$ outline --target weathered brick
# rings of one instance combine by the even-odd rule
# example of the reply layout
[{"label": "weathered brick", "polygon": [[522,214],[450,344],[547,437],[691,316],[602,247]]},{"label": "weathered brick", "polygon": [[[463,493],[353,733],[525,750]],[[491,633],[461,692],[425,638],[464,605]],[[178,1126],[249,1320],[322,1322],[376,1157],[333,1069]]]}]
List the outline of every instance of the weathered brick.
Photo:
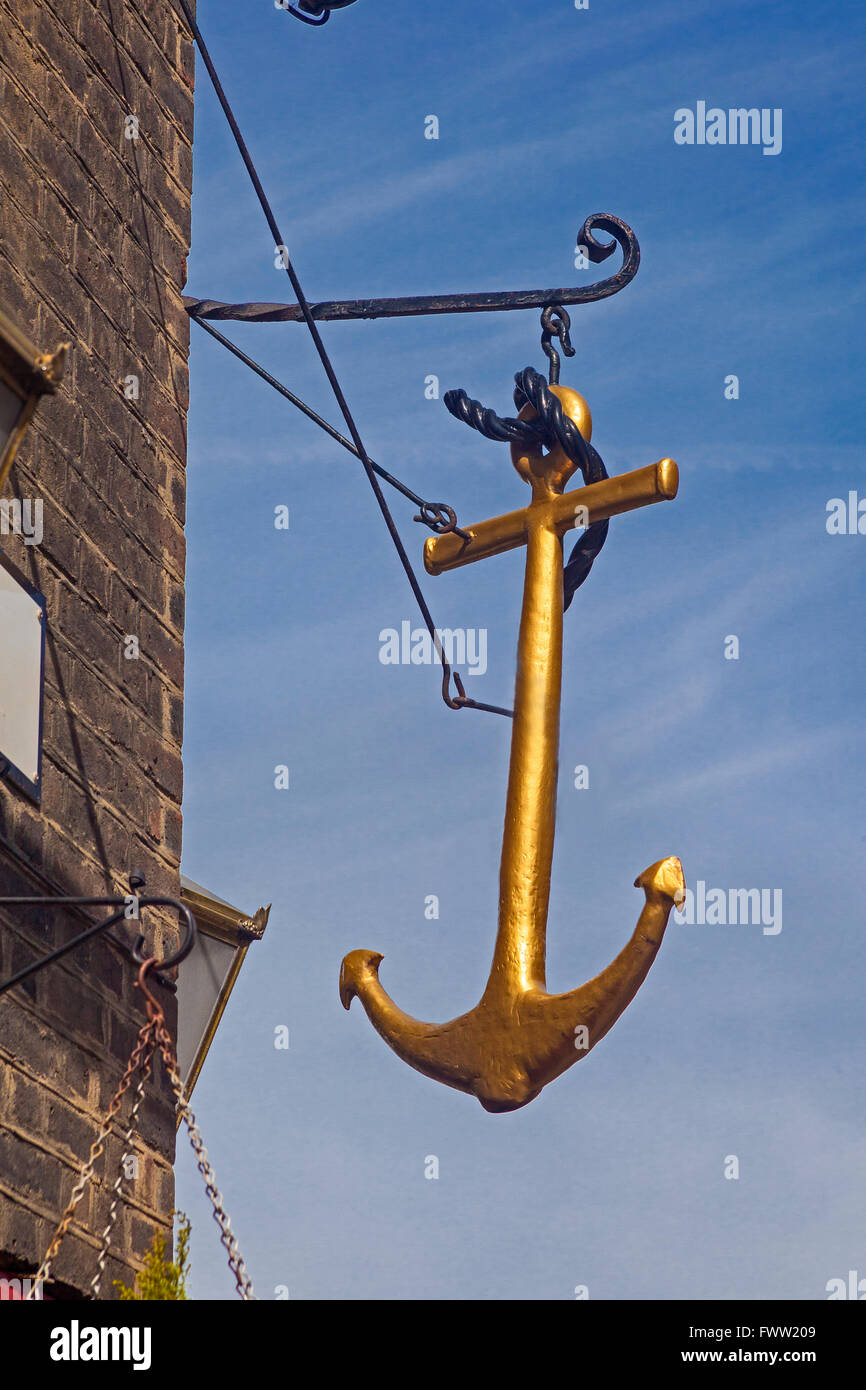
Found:
[{"label": "weathered brick", "polygon": [[109,82],[100,68],[91,65],[88,69],[81,91],[83,105],[89,118],[103,136],[107,145],[124,158],[128,147],[135,142],[127,136],[126,116],[137,114],[135,95],[130,96],[127,84],[126,92],[119,82]]},{"label": "weathered brick", "polygon": [[0,248],[13,264],[19,267],[30,267],[30,257],[37,240],[37,233],[35,225],[25,214],[12,198],[6,198],[3,207],[3,216],[0,220]]},{"label": "weathered brick", "polygon": [[[108,6],[101,0],[0,0],[3,51],[0,57],[0,300],[39,345],[52,348],[65,337],[74,343],[64,383],[55,397],[42,402],[12,477],[13,495],[43,498],[46,536],[35,554],[19,537],[4,538],[4,546],[46,595],[47,625],[42,804],[38,808],[0,784],[0,829],[27,860],[70,894],[121,893],[130,866],[142,867],[152,894],[177,897],[181,841],[185,414],[188,404],[189,321],[180,299],[189,235],[192,115],[192,44],[171,0],[134,0]],[[128,958],[100,936],[15,991],[0,1009],[0,1111],[27,1139],[0,1164],[0,1253],[33,1260],[51,1233],[38,1204],[58,1210],[116,1085],[143,1016]],[[173,1104],[166,1078],[154,1077],[142,1114],[146,1178],[117,1226],[119,1257],[109,1273],[127,1280],[149,1246],[155,1222],[166,1225],[172,1204]],[[0,914],[0,961],[20,963],[81,931],[81,920],[46,907],[13,924]],[[110,1193],[102,1181],[79,1210],[92,1239],[69,1236],[54,1270],[74,1291],[86,1288]],[[144,925],[155,950],[175,944],[179,931],[171,913],[162,912]],[[33,892],[33,884],[0,855],[0,891]],[[5,1064],[24,1057],[33,1074],[9,1084]],[[142,122],[138,142],[125,141],[122,120],[131,112]],[[124,634],[141,637],[141,659],[124,660]],[[127,401],[121,382],[132,373],[140,378],[141,398]],[[176,1028],[176,1000],[164,1001],[170,1030]]]},{"label": "weathered brick", "polygon": [[[127,450],[131,423],[131,413],[124,397],[120,379],[111,376],[102,360],[82,351],[75,355],[74,374],[75,390],[79,397],[87,400],[88,445],[104,451],[110,446],[123,454]],[[90,453],[82,453],[81,465],[90,479],[98,479],[99,473]]]},{"label": "weathered brick", "polygon": [[89,222],[99,243],[103,246],[113,265],[119,265],[123,240],[125,233],[125,224],[117,209],[97,185],[90,184]]},{"label": "weathered brick", "polygon": [[[42,542],[42,549],[72,581],[77,582],[79,567],[79,556],[81,541],[73,519],[58,514],[46,532]],[[48,616],[49,632],[51,629],[51,615],[50,610]]]},{"label": "weathered brick", "polygon": [[180,859],[182,847],[182,814],[172,806],[164,808],[164,839],[167,850],[174,856]]},{"label": "weathered brick", "polygon": [[141,638],[143,650],[147,656],[171,682],[179,688],[183,685],[184,662],[182,641],[148,613],[143,612],[141,622]]},{"label": "weathered brick", "polygon": [[[0,1054],[7,1062],[16,1058],[26,1058],[29,1069],[38,1076],[49,1077],[56,1070],[58,1058],[58,1040],[52,1029],[38,1017],[15,1005],[4,1005],[3,1023],[0,1032]],[[86,1053],[77,1049],[69,1049],[62,1059],[64,1094],[87,1102],[90,1090],[90,1060]],[[4,1122],[11,1123],[12,1115],[7,1111]]]},{"label": "weathered brick", "polygon": [[60,1171],[57,1163],[49,1153],[8,1130],[0,1129],[0,1169],[4,1183],[14,1186],[15,1190],[32,1197],[37,1197],[54,1206],[59,1205],[60,1187]]},{"label": "weathered brick", "polygon": [[[93,852],[93,841],[88,843],[86,859],[83,847],[72,839],[70,830],[59,818],[63,814],[61,805],[55,808],[57,819],[50,819],[46,813],[46,825],[43,846],[43,867],[46,874],[55,881],[63,884],[69,895],[90,896],[102,891],[99,881],[94,877]],[[58,926],[64,920],[61,913],[55,915]]]},{"label": "weathered brick", "polygon": [[87,341],[90,351],[99,356],[105,365],[112,380],[119,380],[125,375],[129,358],[130,346],[122,329],[105,311],[102,305],[90,303],[89,310]]},{"label": "weathered brick", "polygon": [[106,612],[108,611],[112,574],[112,569],[98,550],[84,539],[80,551],[80,582],[81,592],[84,597],[92,599]]},{"label": "weathered brick", "polygon": [[[73,129],[65,132],[62,124],[55,124],[50,116],[35,115],[32,124],[29,147],[35,162],[43,174],[42,182],[62,201],[73,214],[79,213],[87,208],[90,192],[90,185],[86,174],[66,136],[73,133],[79,112],[76,104],[67,116]],[[72,258],[73,242],[71,234],[67,245],[60,245],[64,261]],[[75,228],[71,222],[70,232]]]},{"label": "weathered brick", "polygon": [[22,800],[16,808],[14,831],[14,842],[18,850],[31,862],[37,865],[41,863],[43,843],[45,836],[45,822],[41,814],[28,802]]},{"label": "weathered brick", "polygon": [[0,291],[5,313],[24,327],[36,314],[35,296],[32,287],[20,269],[22,261],[8,237],[4,240],[2,224],[6,216],[4,204],[4,216],[0,221]]},{"label": "weathered brick", "polygon": [[36,411],[27,442],[28,448],[18,457],[22,462],[26,460],[28,477],[33,481],[33,488],[28,491],[22,490],[22,494],[42,498],[44,525],[47,530],[53,525],[53,519],[46,501],[53,500],[59,501],[65,497],[67,478],[67,461],[66,456],[47,424],[45,418]]},{"label": "weathered brick", "polygon": [[126,560],[123,569],[130,577],[130,582],[134,592],[141,596],[156,612],[162,612],[165,596],[165,575],[162,566],[142,549],[142,540],[128,536],[124,533],[121,544]]},{"label": "weathered brick", "polygon": [[46,1132],[59,1149],[66,1152],[74,1166],[80,1162],[80,1158],[87,1153],[94,1138],[96,1126],[89,1120],[59,1097],[55,1097],[48,1102]]},{"label": "weathered brick", "polygon": [[[49,63],[45,70],[45,90],[44,113],[53,129],[55,146],[64,153],[58,153],[58,158],[64,159],[64,165],[58,164],[54,156],[49,153],[45,171],[52,180],[58,182],[66,191],[69,187],[71,172],[65,165],[65,150],[70,148],[70,143],[74,138],[78,113],[87,82],[87,70],[84,61],[74,50],[68,49],[64,55],[63,68],[60,72]],[[55,25],[56,21],[45,11],[47,24]]]},{"label": "weathered brick", "polygon": [[113,791],[116,774],[117,755],[114,746],[89,729],[72,711],[52,701],[48,714],[45,733],[46,743],[55,761],[64,763],[72,775],[81,781],[99,789],[103,797]]},{"label": "weathered brick", "polygon": [[132,169],[126,166],[116,150],[106,143],[101,133],[85,111],[81,110],[78,114],[76,125],[74,148],[83,166],[100,189],[104,197],[116,207],[123,218],[128,221],[132,219],[138,198]]},{"label": "weathered brick", "polygon": [[[20,94],[18,99],[25,109],[32,107],[33,103],[39,103],[44,109],[46,101],[46,58],[28,40],[27,31],[18,26],[27,18],[19,10],[15,18],[7,16],[4,22],[2,60]],[[33,22],[39,22],[39,10],[33,8]],[[15,103],[10,103],[14,112]]]},{"label": "weathered brick", "polygon": [[[74,39],[77,31],[77,26],[81,7],[80,0],[47,0],[48,5],[58,19],[66,29],[70,38]],[[64,50],[64,56],[71,51],[71,45],[67,45]]]},{"label": "weathered brick", "polygon": [[172,739],[180,746],[182,742],[183,726],[183,700],[176,695],[168,693],[166,698],[168,731]]},{"label": "weathered brick", "polygon": [[183,777],[182,759],[159,737],[143,729],[142,738],[141,767],[158,786],[176,801],[180,803]]},{"label": "weathered brick", "polygon": [[4,1209],[3,1236],[3,1246],[6,1256],[4,1263],[17,1259],[29,1270],[39,1265],[53,1232],[49,1227],[49,1221],[22,1207],[15,1205],[7,1199],[2,1202]]},{"label": "weathered brick", "polygon": [[[84,444],[81,459],[69,459],[69,473],[67,483],[68,509],[76,521],[83,536],[93,544],[100,542],[106,559],[114,558],[106,547],[105,537],[109,526],[117,523],[117,513],[114,505],[114,469],[117,455],[114,441],[107,437],[100,418],[95,413],[85,419]],[[103,407],[107,413],[112,410],[112,404],[107,400]],[[106,392],[110,392],[109,379],[106,373]]]},{"label": "weathered brick", "polygon": [[40,200],[41,188],[32,157],[26,151],[12,136],[11,132],[0,128],[0,164],[8,181],[8,197],[14,200],[26,218],[35,223],[40,220]]},{"label": "weathered brick", "polygon": [[183,584],[169,583],[169,594],[168,615],[172,623],[178,630],[182,631],[184,626],[185,612],[185,590]]},{"label": "weathered brick", "polygon": [[120,62],[118,39],[102,14],[88,4],[81,4],[79,13],[78,38],[82,48],[86,51],[91,62],[104,76],[109,85],[121,87],[123,74]]},{"label": "weathered brick", "polygon": [[[15,975],[32,964],[36,954],[31,948],[29,943],[12,938],[5,943],[4,956],[4,972],[8,971],[9,975]],[[14,988],[20,997],[25,996],[32,1002],[36,998],[37,981],[34,975],[21,981]]]},{"label": "weathered brick", "polygon": [[10,1074],[11,1089],[8,1101],[9,1108],[7,1112],[13,1120],[16,1127],[37,1136],[45,1131],[45,1119],[48,1108],[46,1090],[18,1071],[12,1070]]},{"label": "weathered brick", "polygon": [[151,674],[145,661],[123,659],[123,664],[118,677],[119,684],[128,700],[140,711],[146,715],[150,715],[151,705]]},{"label": "weathered brick", "polygon": [[[131,849],[133,837],[128,820],[119,820],[113,815],[106,814],[101,818],[100,825],[101,842],[105,860],[115,873],[124,877],[124,886],[121,890],[124,894],[129,890],[125,882],[125,876],[131,866]],[[118,993],[122,989],[119,979],[116,986]],[[122,810],[117,797],[118,810]]]}]

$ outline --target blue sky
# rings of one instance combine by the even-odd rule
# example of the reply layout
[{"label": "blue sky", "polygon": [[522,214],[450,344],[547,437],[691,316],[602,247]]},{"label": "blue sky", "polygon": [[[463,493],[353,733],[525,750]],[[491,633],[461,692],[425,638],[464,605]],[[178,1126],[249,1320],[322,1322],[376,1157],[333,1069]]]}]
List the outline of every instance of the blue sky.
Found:
[{"label": "blue sky", "polygon": [[[315,31],[272,6],[200,0],[199,20],[311,300],[592,283],[620,263],[574,270],[575,235],[590,212],[613,212],[633,226],[643,251],[640,274],[617,298],[571,312],[576,353],[561,375],[590,401],[596,445],[612,473],[673,456],[682,470],[678,500],[615,520],[606,548],[566,616],[558,824],[548,934],[548,987],[568,990],[606,966],[631,934],[641,903],[632,879],[659,856],[679,854],[690,886],[781,890],[782,930],[673,922],[647,982],[607,1039],[524,1110],[500,1116],[406,1068],[375,1034],[357,1002],[347,1016],[336,994],[341,956],[364,945],[383,951],[382,982],[403,1009],[426,1020],[453,1018],[478,1001],[492,956],[510,726],[494,716],[444,708],[434,667],[382,665],[379,631],[420,619],[360,465],[193,325],[189,450],[184,872],[246,910],[274,901],[266,938],[251,952],[195,1093],[195,1107],[259,1298],[285,1284],[292,1299],[571,1299],[582,1284],[592,1298],[819,1298],[829,1279],[866,1268],[862,1059],[864,536],[826,533],[828,499],[866,493],[862,454],[863,16],[856,4],[607,0],[417,5],[361,0]],[[537,312],[323,325],[323,334],[370,454],[426,498],[448,500],[469,523],[524,504],[507,449],[470,432],[423,392],[430,373],[509,415],[514,371],[542,367]],[[187,292],[217,299],[290,301],[293,295],[203,69],[198,62],[193,237]],[[437,624],[488,630],[488,672],[464,679],[476,699],[509,704],[523,578],[517,552],[423,582]],[[303,325],[226,325],[224,331],[339,428],[339,415]],[[783,147],[675,145],[674,111],[696,105],[782,109]],[[231,1298],[232,1284],[185,1141],[178,1152],[178,1202],[193,1218],[193,1295]],[[424,535],[409,503],[389,493],[403,538],[420,571]],[[273,788],[275,765],[290,767],[290,790]],[[424,140],[426,115],[439,116],[439,141]],[[274,529],[276,506],[290,507],[290,530]],[[290,1050],[274,1049],[276,1026],[289,1026]],[[589,766],[589,789],[573,788],[576,765]],[[424,919],[427,895],[440,897],[439,920]],[[739,377],[739,400],[724,399],[727,375]],[[726,1156],[739,1158],[740,1179],[724,1179]],[[424,1179],[426,1156],[438,1156],[439,1180]],[[724,659],[728,636],[739,637],[739,660]]]}]

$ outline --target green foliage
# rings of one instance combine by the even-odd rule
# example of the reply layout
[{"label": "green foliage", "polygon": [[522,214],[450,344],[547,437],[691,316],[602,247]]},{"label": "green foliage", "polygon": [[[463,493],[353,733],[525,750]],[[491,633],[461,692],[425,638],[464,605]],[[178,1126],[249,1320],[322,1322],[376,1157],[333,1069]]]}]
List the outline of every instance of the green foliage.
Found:
[{"label": "green foliage", "polygon": [[129,1288],[119,1281],[114,1281],[114,1287],[118,1289],[120,1301],[147,1301],[187,1300],[186,1283],[189,1271],[189,1246],[191,1225],[184,1213],[177,1211],[178,1223],[176,1260],[172,1261],[166,1254],[166,1237],[164,1232],[156,1232],[151,1249],[145,1259],[144,1269],[138,1273],[134,1288]]}]

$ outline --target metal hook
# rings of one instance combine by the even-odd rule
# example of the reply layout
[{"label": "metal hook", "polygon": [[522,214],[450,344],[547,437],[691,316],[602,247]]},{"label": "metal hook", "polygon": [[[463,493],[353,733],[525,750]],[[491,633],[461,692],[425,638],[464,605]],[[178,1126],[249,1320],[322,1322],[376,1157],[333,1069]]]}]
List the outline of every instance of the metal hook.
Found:
[{"label": "metal hook", "polygon": [[158,1019],[164,1021],[164,1012],[159,1002],[147,987],[146,980],[147,975],[156,963],[156,957],[151,957],[142,962],[137,978],[136,985],[142,992],[145,998],[148,1015],[152,1021]]},{"label": "metal hook", "polygon": [[562,306],[554,304],[544,307],[541,316],[542,336],[541,343],[542,349],[549,360],[549,385],[559,384],[560,368],[560,357],[551,340],[554,335],[558,338],[565,355],[571,357],[576,354],[570,338],[570,316]]},{"label": "metal hook", "polygon": [[160,978],[163,972],[181,963],[190,953],[196,943],[197,935],[197,928],[194,916],[188,907],[180,901],[170,898],[141,898],[139,902],[139,912],[142,907],[167,906],[175,908],[184,921],[185,933],[177,951],[161,962],[155,957],[146,958],[144,954],[145,938],[140,934],[132,951],[133,959],[140,964],[148,962],[155,972],[155,977],[162,983],[166,982]]}]

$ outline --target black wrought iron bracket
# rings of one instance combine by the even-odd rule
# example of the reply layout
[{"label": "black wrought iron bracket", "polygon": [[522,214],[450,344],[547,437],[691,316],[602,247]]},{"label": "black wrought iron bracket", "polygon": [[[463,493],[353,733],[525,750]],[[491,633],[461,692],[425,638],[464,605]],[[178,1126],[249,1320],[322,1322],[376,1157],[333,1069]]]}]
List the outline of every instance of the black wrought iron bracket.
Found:
[{"label": "black wrought iron bracket", "polygon": [[[129,874],[130,894],[124,897],[60,897],[56,896],[24,897],[0,897],[0,908],[17,907],[107,907],[115,909],[111,915],[47,955],[37,960],[0,984],[0,996],[122,920],[139,921],[142,910],[155,907],[167,907],[176,910],[184,925],[184,935],[178,949],[164,960],[157,962],[150,977],[173,989],[173,983],[162,972],[180,964],[189,954],[197,941],[197,929],[195,919],[189,908],[177,899],[166,897],[139,897],[137,890],[145,886],[145,879],[138,871]],[[129,952],[137,965],[145,962],[145,938],[140,934],[132,950],[112,937],[115,942]]]},{"label": "black wrought iron bracket", "polygon": [[[632,280],[640,267],[640,248],[634,232],[624,221],[610,214],[594,214],[587,218],[578,235],[577,244],[586,254],[589,261],[598,264],[607,259],[619,245],[623,253],[623,265],[615,275],[589,286],[526,291],[484,292],[469,294],[422,296],[311,303],[309,307],[313,320],[336,321],[532,309],[542,309],[553,305],[572,306],[596,302],[616,294]],[[251,303],[231,304],[213,300],[185,296],[183,302],[189,315],[197,319],[226,320],[249,322],[304,322],[304,313],[300,304]],[[599,243],[594,236],[595,231],[607,232],[614,240]]]}]

